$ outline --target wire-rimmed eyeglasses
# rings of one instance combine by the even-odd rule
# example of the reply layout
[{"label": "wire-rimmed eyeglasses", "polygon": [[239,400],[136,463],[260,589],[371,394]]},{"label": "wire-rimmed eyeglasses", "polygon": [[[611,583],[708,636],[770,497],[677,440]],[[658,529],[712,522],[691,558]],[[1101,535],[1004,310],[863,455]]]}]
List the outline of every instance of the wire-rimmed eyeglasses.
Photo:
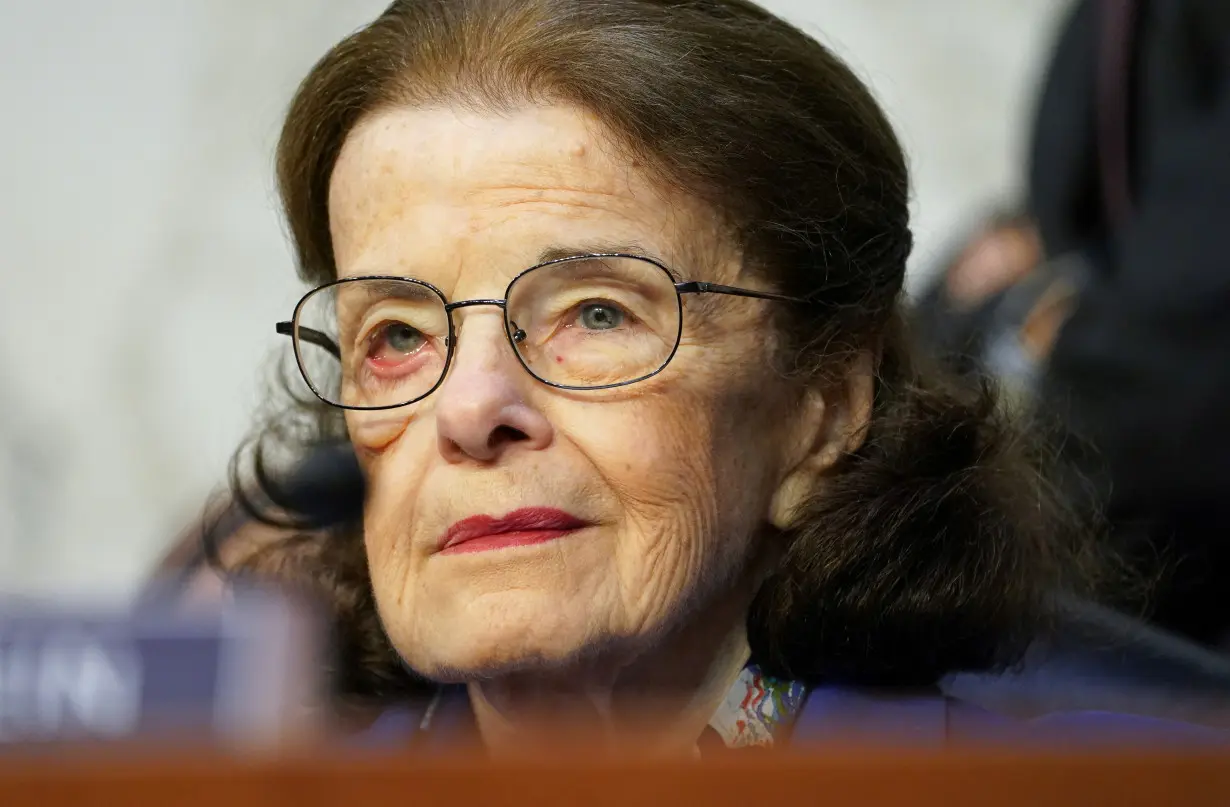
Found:
[{"label": "wire-rimmed eyeglasses", "polygon": [[308,292],[296,305],[292,320],[276,323],[277,333],[292,336],[295,357],[302,377],[316,396],[332,406],[354,410],[385,410],[412,404],[435,392],[445,378],[458,342],[451,312],[471,306],[495,306],[502,309],[508,341],[523,368],[541,383],[564,390],[600,390],[632,384],[661,373],[677,352],[682,334],[683,294],[719,294],[805,304],[805,299],[699,281],[678,282],[666,266],[643,255],[595,252],[549,260],[526,269],[511,280],[502,299],[477,299],[449,302],[440,290],[425,281],[399,276],[344,277]]}]

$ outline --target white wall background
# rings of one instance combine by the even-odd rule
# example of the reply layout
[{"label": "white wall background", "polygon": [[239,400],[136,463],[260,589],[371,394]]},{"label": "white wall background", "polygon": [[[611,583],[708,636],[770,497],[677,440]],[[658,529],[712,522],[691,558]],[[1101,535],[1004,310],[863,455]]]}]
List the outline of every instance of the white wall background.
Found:
[{"label": "white wall background", "polygon": [[[0,594],[126,593],[221,479],[229,454],[247,428],[270,353],[285,348],[271,329],[299,295],[271,187],[271,156],[281,113],[297,81],[328,45],[380,11],[385,0],[0,0]],[[1036,77],[1064,0],[768,0],[766,5],[800,23],[833,46],[873,85],[901,132],[915,170],[916,276],[973,210],[1014,192]]]}]

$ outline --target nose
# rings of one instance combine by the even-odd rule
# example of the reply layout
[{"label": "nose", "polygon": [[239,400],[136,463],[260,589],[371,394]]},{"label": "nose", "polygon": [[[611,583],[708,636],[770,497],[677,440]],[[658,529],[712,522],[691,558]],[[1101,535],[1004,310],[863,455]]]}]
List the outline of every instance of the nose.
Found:
[{"label": "nose", "polygon": [[546,416],[526,401],[526,387],[534,382],[513,355],[504,332],[504,321],[500,312],[472,309],[457,319],[465,319],[465,337],[459,335],[448,376],[434,395],[439,452],[450,463],[476,462],[492,464],[511,450],[537,450],[547,447],[553,439],[553,430]]}]

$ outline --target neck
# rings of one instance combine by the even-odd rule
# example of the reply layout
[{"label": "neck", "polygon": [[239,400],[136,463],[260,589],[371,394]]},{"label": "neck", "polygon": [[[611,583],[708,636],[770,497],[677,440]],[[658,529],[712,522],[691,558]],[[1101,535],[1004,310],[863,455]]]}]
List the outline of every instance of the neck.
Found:
[{"label": "neck", "polygon": [[746,625],[748,598],[740,597],[736,601],[706,607],[699,618],[630,659],[598,661],[547,674],[529,673],[472,683],[467,688],[484,744],[495,755],[515,755],[581,749],[656,755],[691,754],[697,740],[749,658]]}]

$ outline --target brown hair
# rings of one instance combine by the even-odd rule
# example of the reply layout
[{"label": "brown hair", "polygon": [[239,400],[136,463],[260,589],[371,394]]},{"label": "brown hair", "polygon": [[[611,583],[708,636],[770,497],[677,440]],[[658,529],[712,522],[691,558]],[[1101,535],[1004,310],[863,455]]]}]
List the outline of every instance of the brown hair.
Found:
[{"label": "brown hair", "polygon": [[[1092,543],[1039,475],[1039,456],[999,411],[988,388],[965,389],[924,370],[912,354],[899,308],[909,249],[907,162],[889,124],[868,91],[843,63],[811,37],[746,0],[397,0],[374,22],[338,44],[310,71],[290,107],[277,154],[279,185],[303,279],[315,285],[335,276],[327,207],[330,175],[345,137],[362,117],[395,104],[453,103],[497,110],[521,103],[570,103],[594,113],[629,155],[649,162],[665,182],[687,190],[724,215],[754,271],[782,293],[822,302],[822,307],[781,306],[782,369],[811,384],[855,350],[874,349],[880,358],[873,420],[862,447],[844,460],[787,534],[790,544],[780,568],[761,588],[749,618],[754,656],[771,672],[804,679],[883,684],[928,684],[952,669],[984,669],[1011,662],[1046,623],[1048,596],[1057,589],[1086,589],[1098,567]],[[357,526],[301,534],[250,559],[249,567],[318,582],[338,605],[344,691],[389,698],[414,687],[378,625]],[[276,444],[303,452],[316,440],[345,435],[340,411],[300,400],[300,419],[286,412],[257,440],[257,485],[234,482],[240,499],[253,504],[275,484],[264,451]]]}]

